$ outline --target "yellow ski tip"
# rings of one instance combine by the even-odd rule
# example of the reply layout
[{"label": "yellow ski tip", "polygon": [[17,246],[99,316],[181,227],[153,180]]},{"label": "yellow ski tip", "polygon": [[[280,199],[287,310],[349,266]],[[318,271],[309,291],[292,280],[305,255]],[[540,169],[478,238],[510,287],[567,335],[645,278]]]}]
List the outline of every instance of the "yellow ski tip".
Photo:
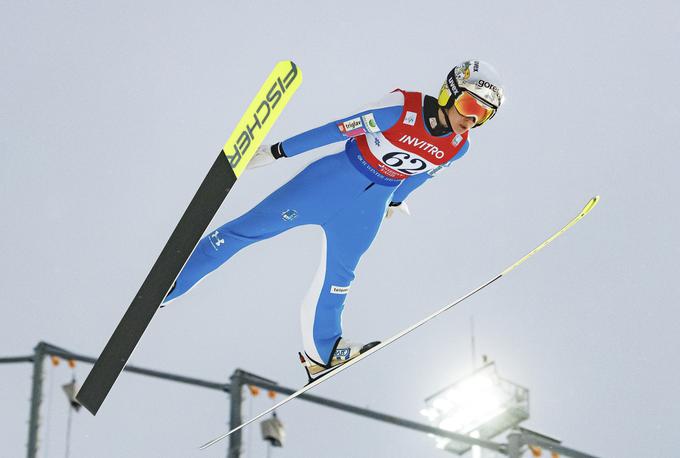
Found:
[{"label": "yellow ski tip", "polygon": [[504,276],[536,253],[544,248],[554,240],[565,232],[588,214],[597,204],[601,196],[597,195],[592,197],[577,216],[572,219],[569,223],[522,258],[501,272],[500,276]]},{"label": "yellow ski tip", "polygon": [[597,195],[591,198],[591,199],[586,205],[583,209],[580,215],[578,215],[582,217],[586,215],[596,206],[599,201],[600,197],[601,196]]},{"label": "yellow ski tip", "polygon": [[223,150],[237,178],[241,175],[252,158],[274,123],[299,87],[302,81],[302,72],[293,61],[280,61],[275,66],[254,98],[224,146]]}]

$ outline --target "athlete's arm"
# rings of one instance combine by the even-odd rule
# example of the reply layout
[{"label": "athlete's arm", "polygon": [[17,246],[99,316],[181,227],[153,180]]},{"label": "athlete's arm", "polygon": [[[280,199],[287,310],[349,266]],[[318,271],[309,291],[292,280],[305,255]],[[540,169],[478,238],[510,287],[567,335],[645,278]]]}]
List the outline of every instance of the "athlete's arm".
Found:
[{"label": "athlete's arm", "polygon": [[398,205],[405,201],[408,196],[417,188],[442,170],[443,168],[448,167],[455,161],[461,158],[467,151],[469,147],[469,141],[466,141],[454,158],[448,162],[428,172],[411,176],[402,181],[394,192],[391,205]]},{"label": "athlete's arm", "polygon": [[280,153],[287,158],[310,150],[366,133],[368,131],[373,132],[384,131],[392,127],[399,119],[403,107],[404,97],[400,92],[393,92],[370,106],[357,112],[292,137],[281,142],[277,148]]},{"label": "athlete's arm", "polygon": [[392,201],[391,205],[396,206],[404,202],[411,193],[413,191],[420,186],[426,181],[432,177],[432,175],[425,173],[421,173],[407,178],[401,182],[395,191],[392,197]]}]

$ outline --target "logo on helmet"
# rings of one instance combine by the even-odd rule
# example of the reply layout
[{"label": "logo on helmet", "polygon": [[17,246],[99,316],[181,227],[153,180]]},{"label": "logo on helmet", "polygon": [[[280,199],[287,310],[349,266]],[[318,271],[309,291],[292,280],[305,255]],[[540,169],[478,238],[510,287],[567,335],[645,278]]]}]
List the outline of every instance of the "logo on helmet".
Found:
[{"label": "logo on helmet", "polygon": [[455,80],[453,76],[449,76],[448,81],[448,88],[452,95],[453,95],[454,99],[458,96],[460,92],[457,85]]},{"label": "logo on helmet", "polygon": [[476,84],[479,88],[484,88],[491,89],[494,93],[498,93],[499,89],[494,85],[484,80],[478,80]]},{"label": "logo on helmet", "polygon": [[456,78],[460,81],[464,81],[470,78],[470,67],[469,62],[467,62],[463,64],[462,65],[455,68],[455,74]]}]

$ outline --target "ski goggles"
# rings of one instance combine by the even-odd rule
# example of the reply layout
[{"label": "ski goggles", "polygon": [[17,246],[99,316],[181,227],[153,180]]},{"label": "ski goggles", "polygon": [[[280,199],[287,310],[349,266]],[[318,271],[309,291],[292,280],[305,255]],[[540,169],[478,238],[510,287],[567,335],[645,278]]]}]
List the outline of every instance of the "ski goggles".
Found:
[{"label": "ski goggles", "polygon": [[470,117],[474,117],[476,122],[475,126],[481,125],[495,115],[496,109],[483,102],[467,91],[463,91],[463,93],[454,101],[454,105],[459,113],[463,116]]}]

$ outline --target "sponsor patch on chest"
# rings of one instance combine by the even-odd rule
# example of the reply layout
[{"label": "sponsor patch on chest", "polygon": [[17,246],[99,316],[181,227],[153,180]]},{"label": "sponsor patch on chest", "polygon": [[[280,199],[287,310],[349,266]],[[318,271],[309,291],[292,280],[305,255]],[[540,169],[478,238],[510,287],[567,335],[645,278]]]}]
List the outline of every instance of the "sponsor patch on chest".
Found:
[{"label": "sponsor patch on chest", "polygon": [[417,117],[417,113],[409,111],[407,111],[403,121],[403,124],[414,126],[416,122]]},{"label": "sponsor patch on chest", "polygon": [[376,122],[372,113],[369,113],[361,117],[363,121],[365,127],[368,132],[374,133],[379,132],[379,128]]}]

